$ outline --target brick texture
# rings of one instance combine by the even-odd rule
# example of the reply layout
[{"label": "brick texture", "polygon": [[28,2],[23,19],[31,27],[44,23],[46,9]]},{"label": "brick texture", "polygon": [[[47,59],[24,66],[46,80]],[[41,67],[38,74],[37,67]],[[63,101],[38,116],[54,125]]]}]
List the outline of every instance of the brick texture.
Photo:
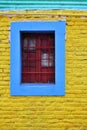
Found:
[{"label": "brick texture", "polygon": [[[56,11],[22,11],[0,12],[0,130],[87,130],[87,12],[79,11],[60,11],[54,10]],[[20,96],[10,96],[10,23],[13,21],[49,21],[66,20],[66,95],[62,97],[56,96],[51,97],[45,96],[36,97]]]}]

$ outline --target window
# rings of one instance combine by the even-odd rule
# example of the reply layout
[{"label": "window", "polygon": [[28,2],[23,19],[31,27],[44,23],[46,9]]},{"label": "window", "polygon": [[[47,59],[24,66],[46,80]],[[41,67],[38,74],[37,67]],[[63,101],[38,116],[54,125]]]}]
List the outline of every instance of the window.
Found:
[{"label": "window", "polygon": [[53,32],[48,32],[50,33],[44,32],[37,33],[33,32],[35,33],[30,33],[22,32],[21,35],[21,44],[22,48],[21,46],[22,52],[22,81],[20,82],[25,83],[55,83],[55,49],[54,51],[55,44],[55,40],[54,42],[55,37]]},{"label": "window", "polygon": [[20,95],[29,96],[33,95],[38,96],[42,95],[47,96],[52,96],[59,95],[63,96],[65,93],[65,21],[59,21],[55,22],[12,22],[11,25],[11,75],[10,73],[11,79],[11,95]]}]

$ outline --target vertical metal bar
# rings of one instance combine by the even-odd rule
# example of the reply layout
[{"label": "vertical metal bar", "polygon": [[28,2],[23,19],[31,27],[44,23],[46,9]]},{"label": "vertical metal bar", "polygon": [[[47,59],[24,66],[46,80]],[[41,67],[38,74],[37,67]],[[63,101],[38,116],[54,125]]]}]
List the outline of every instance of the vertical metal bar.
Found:
[{"label": "vertical metal bar", "polygon": [[40,53],[41,49],[40,42],[40,35],[41,37],[40,33],[37,37],[38,37],[38,67],[37,65],[38,69],[38,81],[40,84],[40,66],[41,68],[40,63],[40,56],[41,58]]},{"label": "vertical metal bar", "polygon": [[49,79],[51,74],[49,73],[50,71],[50,34],[48,37],[48,83],[50,83],[50,79]]}]

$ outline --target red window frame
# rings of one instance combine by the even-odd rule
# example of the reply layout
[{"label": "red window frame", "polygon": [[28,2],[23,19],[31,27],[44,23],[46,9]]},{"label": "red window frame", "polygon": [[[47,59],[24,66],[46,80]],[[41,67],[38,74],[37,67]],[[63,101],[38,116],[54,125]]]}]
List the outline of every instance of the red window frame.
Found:
[{"label": "red window frame", "polygon": [[54,32],[47,32],[49,33],[45,32],[39,33],[22,32],[21,36],[22,50],[22,83],[53,83],[54,85],[55,81],[55,36]]}]

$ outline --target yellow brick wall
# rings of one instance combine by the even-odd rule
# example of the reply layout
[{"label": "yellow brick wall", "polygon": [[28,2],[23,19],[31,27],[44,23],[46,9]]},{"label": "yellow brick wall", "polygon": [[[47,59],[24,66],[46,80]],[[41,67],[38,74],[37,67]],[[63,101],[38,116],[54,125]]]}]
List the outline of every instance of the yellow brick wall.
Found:
[{"label": "yellow brick wall", "polygon": [[[13,11],[11,12],[0,12],[0,130],[87,130],[87,12],[79,11],[21,11],[15,12],[17,11]],[[64,97],[54,96],[53,97],[49,96],[50,97],[44,96],[38,97],[14,96],[10,97],[10,23],[13,21],[30,21],[35,20],[33,21],[40,20],[47,21],[51,20],[54,21],[62,19],[66,20],[66,94]]]}]

